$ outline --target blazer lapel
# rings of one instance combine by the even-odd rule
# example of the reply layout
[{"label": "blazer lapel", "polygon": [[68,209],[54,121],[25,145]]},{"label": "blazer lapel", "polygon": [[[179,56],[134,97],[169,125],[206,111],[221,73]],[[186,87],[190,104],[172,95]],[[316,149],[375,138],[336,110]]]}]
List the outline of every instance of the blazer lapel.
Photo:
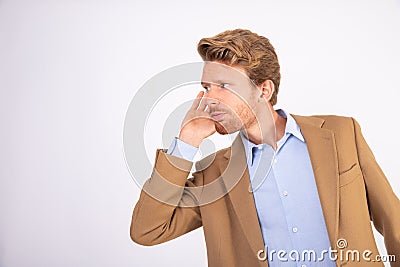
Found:
[{"label": "blazer lapel", "polygon": [[[238,135],[232,144],[231,148],[224,155],[225,161],[221,162],[220,166],[221,176],[230,200],[243,231],[254,252],[254,256],[256,257],[259,250],[264,250],[264,244],[254,201],[253,195],[250,189],[250,181],[243,144],[239,135]],[[261,260],[260,263],[263,265]]]},{"label": "blazer lapel", "polygon": [[324,122],[324,119],[315,117],[295,115],[291,114],[298,124],[306,142],[312,166],[320,200],[327,229],[331,245],[335,249],[338,235],[339,217],[339,193],[338,189],[339,185],[338,172],[338,163],[337,154],[334,136],[334,133],[330,130],[321,128]]}]

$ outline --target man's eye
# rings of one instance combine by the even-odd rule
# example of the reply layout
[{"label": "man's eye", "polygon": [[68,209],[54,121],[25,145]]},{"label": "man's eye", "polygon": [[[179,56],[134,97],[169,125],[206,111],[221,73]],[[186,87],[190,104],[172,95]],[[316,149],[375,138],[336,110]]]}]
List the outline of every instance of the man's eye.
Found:
[{"label": "man's eye", "polygon": [[[220,88],[225,88],[229,87],[229,84],[227,83],[222,83],[218,85]],[[203,88],[207,91],[209,91],[210,90],[210,86],[203,86]]]}]

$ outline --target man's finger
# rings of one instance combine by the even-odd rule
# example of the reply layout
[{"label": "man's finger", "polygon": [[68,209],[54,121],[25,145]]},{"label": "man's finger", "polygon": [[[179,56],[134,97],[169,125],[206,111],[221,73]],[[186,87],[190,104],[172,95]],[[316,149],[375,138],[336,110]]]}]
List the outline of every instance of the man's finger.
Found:
[{"label": "man's finger", "polygon": [[205,111],[208,104],[207,101],[208,103],[206,96],[205,98],[204,94],[201,102],[199,105],[198,109],[201,111]]},{"label": "man's finger", "polygon": [[193,102],[192,106],[190,107],[193,109],[197,109],[199,105],[204,94],[203,90],[202,92],[201,90],[196,97],[196,98]]}]

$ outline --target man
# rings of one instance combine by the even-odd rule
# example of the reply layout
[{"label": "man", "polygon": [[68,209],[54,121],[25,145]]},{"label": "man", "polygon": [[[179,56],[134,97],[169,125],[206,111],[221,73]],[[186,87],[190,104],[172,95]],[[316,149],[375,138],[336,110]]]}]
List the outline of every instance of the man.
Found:
[{"label": "man", "polygon": [[[274,110],[280,83],[280,68],[275,50],[268,39],[246,30],[239,29],[223,32],[211,38],[203,38],[198,45],[198,51],[205,63],[201,82],[206,92],[200,92],[183,121],[181,131],[168,150],[158,149],[153,174],[146,182],[133,212],[131,228],[131,240],[143,245],[155,245],[175,238],[203,225],[207,248],[209,267],[257,266],[382,266],[373,235],[370,221],[384,237],[388,255],[395,255],[397,262],[392,259],[391,266],[400,266],[400,204],[362,135],[359,124],[354,118],[329,115],[313,116],[294,115],[282,110]],[[194,155],[202,140],[216,132],[223,134],[239,132],[231,147],[219,151],[196,163],[196,172],[188,179]]]}]

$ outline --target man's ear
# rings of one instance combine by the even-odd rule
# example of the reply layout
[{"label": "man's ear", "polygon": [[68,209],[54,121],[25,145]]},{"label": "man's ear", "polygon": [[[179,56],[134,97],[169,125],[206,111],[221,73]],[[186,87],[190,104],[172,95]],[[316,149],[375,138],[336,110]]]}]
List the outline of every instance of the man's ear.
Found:
[{"label": "man's ear", "polygon": [[260,96],[262,98],[263,98],[268,102],[269,102],[275,90],[274,85],[275,84],[271,81],[273,80],[266,80],[259,86]]}]

